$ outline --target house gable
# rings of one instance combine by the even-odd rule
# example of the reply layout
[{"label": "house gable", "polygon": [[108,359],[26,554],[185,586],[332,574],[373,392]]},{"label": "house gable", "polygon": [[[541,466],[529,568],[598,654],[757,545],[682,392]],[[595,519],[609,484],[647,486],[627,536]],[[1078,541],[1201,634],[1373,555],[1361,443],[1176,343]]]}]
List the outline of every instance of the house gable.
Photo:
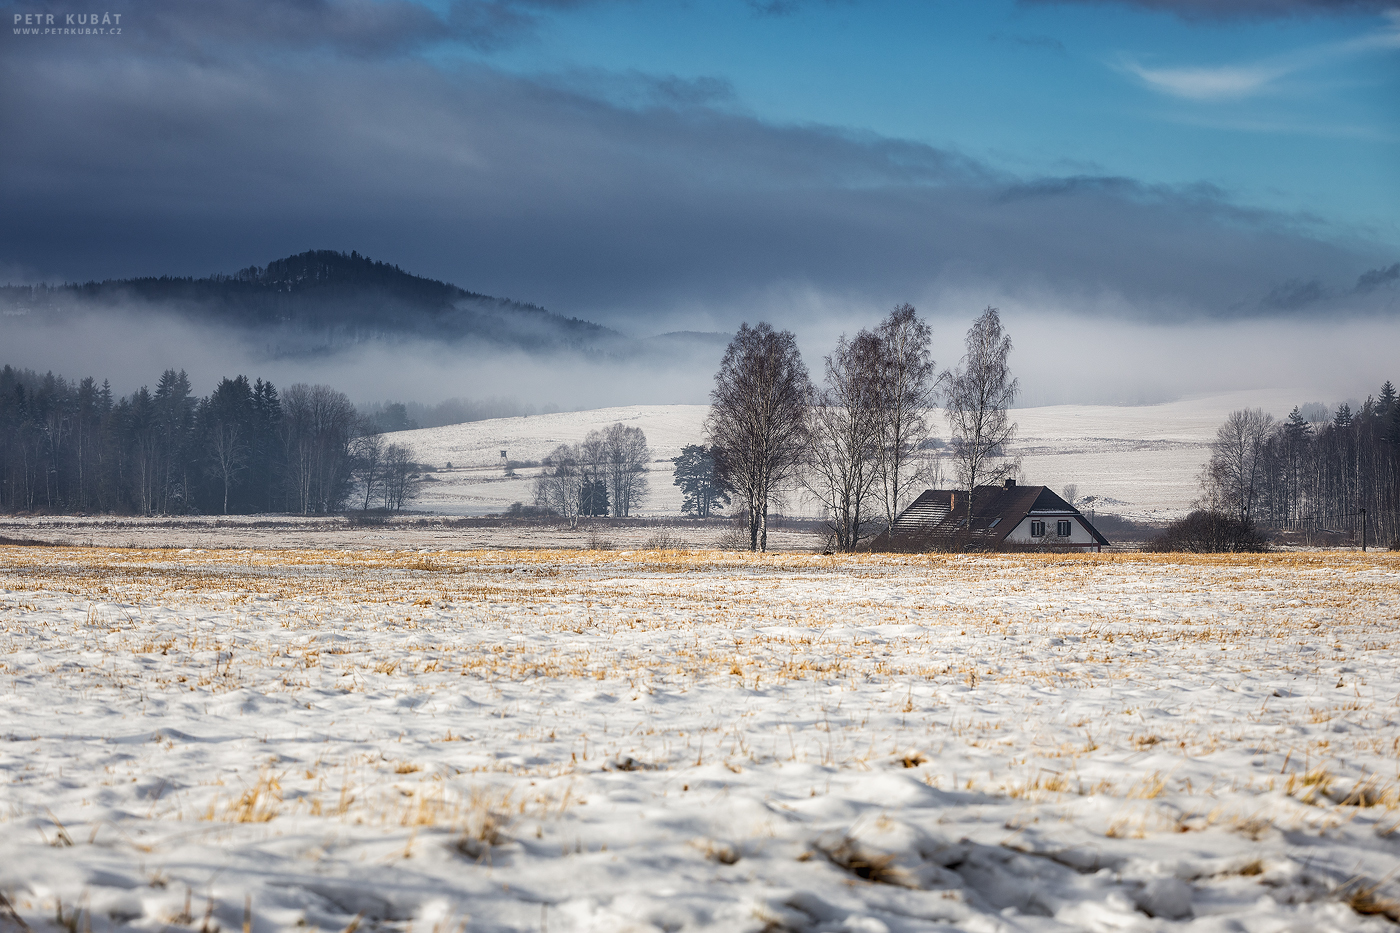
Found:
[{"label": "house gable", "polygon": [[1085,518],[1077,513],[1056,512],[1052,513],[1033,513],[1024,517],[1007,535],[1005,539],[1008,543],[1025,544],[1052,544],[1079,547],[1100,547],[1108,543]]},{"label": "house gable", "polygon": [[983,486],[977,488],[969,517],[965,490],[927,490],[896,517],[892,530],[877,536],[872,546],[936,547],[942,544],[969,544],[982,547],[996,547],[1005,542],[1020,544],[1046,543],[1096,549],[1109,543],[1078,510],[1045,486],[1012,486]]}]

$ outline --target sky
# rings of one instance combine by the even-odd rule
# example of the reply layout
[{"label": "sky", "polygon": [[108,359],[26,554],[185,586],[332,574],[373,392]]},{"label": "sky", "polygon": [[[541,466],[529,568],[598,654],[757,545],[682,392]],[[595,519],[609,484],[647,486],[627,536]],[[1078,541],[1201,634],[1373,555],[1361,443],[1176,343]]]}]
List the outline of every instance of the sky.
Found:
[{"label": "sky", "polygon": [[[838,335],[875,323],[893,304],[911,301],[934,323],[939,362],[953,364],[965,326],[987,305],[1002,307],[1030,400],[1137,402],[1209,389],[1287,386],[1360,397],[1391,377],[1400,326],[1400,7],[1368,0],[947,0],[250,0],[241,3],[0,1],[7,34],[0,38],[0,282],[75,281],[139,275],[225,273],[308,249],[354,250],[478,292],[507,296],[643,336],[675,330],[727,330],[760,318],[797,331],[813,371]],[[702,401],[705,379],[696,377],[651,400],[639,384],[634,401]],[[33,353],[60,372],[75,341],[65,340]],[[102,34],[45,34],[96,12]],[[1095,377],[1067,379],[1066,358],[1089,362]],[[106,332],[81,360],[114,346]]]}]

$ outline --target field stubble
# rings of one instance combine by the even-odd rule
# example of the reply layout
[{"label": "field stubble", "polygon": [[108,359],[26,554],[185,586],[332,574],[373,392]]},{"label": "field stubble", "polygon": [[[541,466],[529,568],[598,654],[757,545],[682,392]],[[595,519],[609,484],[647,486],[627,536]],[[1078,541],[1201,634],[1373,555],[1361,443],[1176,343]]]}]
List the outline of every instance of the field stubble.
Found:
[{"label": "field stubble", "polygon": [[342,928],[655,930],[1160,929],[1211,917],[1247,930],[1381,928],[1400,917],[1400,672],[1395,668],[1400,563],[1393,555],[760,556],[711,552],[129,550],[3,547],[0,568],[0,796],[0,923],[71,928]]}]

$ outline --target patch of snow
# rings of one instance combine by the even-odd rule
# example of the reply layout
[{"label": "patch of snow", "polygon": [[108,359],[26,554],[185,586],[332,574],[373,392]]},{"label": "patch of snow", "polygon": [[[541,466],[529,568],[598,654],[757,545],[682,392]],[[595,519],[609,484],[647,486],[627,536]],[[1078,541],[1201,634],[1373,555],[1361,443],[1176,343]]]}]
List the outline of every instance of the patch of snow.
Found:
[{"label": "patch of snow", "polygon": [[[1400,559],[1387,553],[1205,557],[691,555],[496,551],[158,551],[5,547],[0,555],[0,892],[33,930],[312,929],[511,931],[744,931],[1387,930],[1400,893],[1395,824]],[[18,927],[0,904],[0,930]]]}]

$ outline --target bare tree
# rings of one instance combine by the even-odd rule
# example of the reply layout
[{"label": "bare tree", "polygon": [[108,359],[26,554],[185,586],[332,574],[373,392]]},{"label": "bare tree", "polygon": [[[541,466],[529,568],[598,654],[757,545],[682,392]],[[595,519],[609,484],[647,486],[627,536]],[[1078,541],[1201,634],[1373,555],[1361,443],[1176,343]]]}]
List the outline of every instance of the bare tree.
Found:
[{"label": "bare tree", "polygon": [[868,518],[866,507],[876,505],[875,483],[881,459],[882,422],[884,418],[883,349],[879,337],[863,329],[852,341],[842,335],[834,352],[825,358],[826,385],[811,405],[808,431],[811,442],[803,484],[822,502],[830,516],[832,536],[840,550],[854,550]]},{"label": "bare tree", "polygon": [[384,482],[383,472],[385,447],[382,435],[377,433],[367,433],[357,438],[353,446],[356,476],[364,491],[363,510],[368,511],[375,494],[382,491]]},{"label": "bare tree", "polygon": [[627,517],[632,509],[640,505],[648,490],[647,465],[650,456],[644,431],[634,426],[626,426],[619,422],[608,428],[604,435],[604,446],[607,481],[611,498],[612,512],[615,517]]},{"label": "bare tree", "polygon": [[710,444],[722,447],[726,484],[740,495],[748,509],[750,550],[766,550],[768,505],[780,488],[795,475],[807,451],[807,411],[813,388],[791,331],[775,331],[769,324],[761,322],[753,328],[744,323],[729,344],[716,376],[706,428]]},{"label": "bare tree", "polygon": [[1011,376],[1007,361],[1012,346],[1010,338],[1003,333],[997,309],[988,307],[969,329],[965,339],[966,351],[957,370],[943,372],[941,378],[947,386],[947,416],[952,437],[951,450],[957,480],[966,492],[966,528],[970,529],[974,495],[977,486],[992,484],[1015,473],[1017,465],[1005,457],[1006,447],[1015,435],[1016,425],[1009,418],[1008,410],[1019,390],[1019,381]]},{"label": "bare tree", "polygon": [[421,484],[419,466],[413,459],[414,451],[405,445],[391,444],[384,449],[383,458],[383,499],[386,510],[401,511],[407,502],[416,497]]},{"label": "bare tree", "polygon": [[240,427],[234,423],[218,422],[210,435],[210,467],[223,484],[223,514],[228,515],[229,490],[234,480],[246,468],[248,456],[248,446],[242,438]]},{"label": "bare tree", "polygon": [[1211,507],[1232,512],[1243,522],[1250,522],[1264,473],[1265,447],[1277,428],[1274,418],[1260,409],[1245,409],[1231,412],[1218,430],[1203,477],[1207,501]]},{"label": "bare tree", "polygon": [[1077,484],[1071,483],[1065,485],[1062,490],[1062,498],[1073,507],[1078,497],[1078,488]]},{"label": "bare tree", "polygon": [[931,330],[927,323],[919,319],[915,307],[906,303],[896,307],[875,331],[881,348],[881,368],[879,379],[882,392],[882,416],[879,420],[879,458],[877,470],[886,525],[890,528],[909,496],[905,489],[919,478],[916,463],[920,457],[921,446],[928,435],[927,414],[936,402],[937,380],[935,364],[930,354]]},{"label": "bare tree", "polygon": [[587,475],[580,465],[580,445],[559,445],[543,462],[543,469],[535,480],[535,495],[536,505],[559,514],[568,522],[571,529],[577,527],[580,513],[581,494]]},{"label": "bare tree", "polygon": [[340,508],[349,491],[352,443],[355,435],[356,411],[346,395],[328,386],[297,384],[288,388],[281,399],[283,414],[280,431],[286,451],[293,507],[303,514],[333,511]]}]

